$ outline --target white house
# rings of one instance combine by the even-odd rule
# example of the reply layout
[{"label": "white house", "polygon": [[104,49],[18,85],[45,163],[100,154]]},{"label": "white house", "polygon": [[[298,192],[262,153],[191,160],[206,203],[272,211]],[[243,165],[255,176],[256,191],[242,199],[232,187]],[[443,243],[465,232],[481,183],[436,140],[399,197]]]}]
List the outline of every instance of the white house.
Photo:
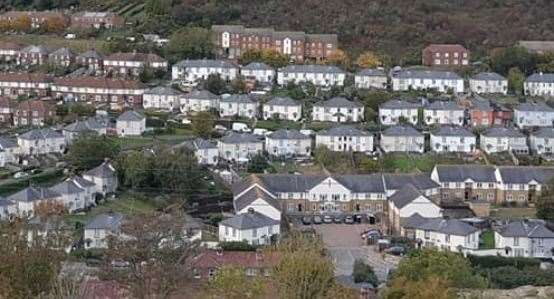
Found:
[{"label": "white house", "polygon": [[6,199],[15,203],[16,214],[23,217],[32,217],[34,214],[35,207],[39,204],[47,202],[63,202],[60,194],[47,188],[38,187],[34,187],[30,186],[9,196]]},{"label": "white house", "polygon": [[84,241],[85,249],[104,249],[108,247],[108,242],[107,238],[110,236],[117,236],[120,234],[120,230],[123,219],[123,215],[119,213],[106,213],[100,214],[91,219],[85,226],[84,231]]},{"label": "white house", "polygon": [[529,203],[535,203],[550,182],[554,177],[554,168],[541,166],[536,167],[532,166],[527,167],[521,166],[500,166],[496,168],[495,173],[497,184],[497,189],[503,197],[498,199],[498,203],[504,203],[517,204],[521,206],[525,206]]},{"label": "white house", "polygon": [[287,157],[294,156],[311,156],[312,141],[311,137],[300,133],[298,130],[280,129],[266,136],[265,141],[265,149],[270,155],[277,156],[283,156]]},{"label": "white house", "polygon": [[132,110],[128,110],[119,116],[116,121],[116,130],[118,135],[123,137],[128,136],[139,136],[146,131],[146,117],[138,112]]},{"label": "white house", "polygon": [[263,105],[263,117],[265,120],[277,117],[279,119],[285,120],[296,121],[300,120],[302,116],[302,106],[300,102],[296,101],[289,97],[274,97]]},{"label": "white house", "polygon": [[313,121],[345,122],[359,122],[364,120],[364,106],[360,103],[354,101],[350,101],[343,97],[334,97],[328,100],[318,102],[313,105],[312,116]]},{"label": "white house", "polygon": [[430,137],[430,142],[431,150],[437,152],[458,152],[469,153],[473,152],[476,148],[476,137],[473,133],[462,127],[456,126],[443,126],[435,132],[431,132]]},{"label": "white house", "polygon": [[520,128],[533,127],[552,127],[554,124],[554,109],[542,102],[527,102],[520,104],[514,108],[514,116],[513,116],[515,125]]},{"label": "white house", "polygon": [[495,230],[495,247],[504,249],[503,255],[514,257],[549,258],[553,257],[554,243],[554,233],[545,226],[541,221],[523,220],[514,221],[504,225]]},{"label": "white house", "polygon": [[247,65],[242,67],[241,67],[240,71],[242,76],[247,80],[252,80],[264,84],[272,84],[275,79],[275,70],[267,64],[259,62],[252,62]]},{"label": "white house", "polygon": [[181,94],[183,93],[170,87],[161,86],[157,86],[157,87],[147,90],[143,94],[143,109],[157,109],[171,111],[179,108]]},{"label": "white house", "polygon": [[253,182],[253,184],[240,189],[233,193],[233,205],[234,209],[237,214],[243,214],[247,213],[252,209],[257,212],[266,216],[274,220],[281,221],[281,207],[275,195],[265,188],[261,182]]},{"label": "white house", "polygon": [[0,198],[0,220],[6,220],[17,213],[17,204],[11,200],[1,197]]},{"label": "white house", "polygon": [[461,77],[454,73],[449,71],[412,70],[402,70],[392,77],[392,81],[393,91],[423,90],[430,89],[434,89],[440,92],[446,92],[451,91],[457,93],[464,93],[464,81]]},{"label": "white house", "polygon": [[497,202],[497,189],[498,179],[495,173],[496,168],[494,166],[482,165],[436,165],[431,173],[430,178],[441,186],[440,192],[441,196],[441,200],[454,200],[458,201],[471,200],[485,200],[492,203]]},{"label": "white house", "polygon": [[68,212],[72,213],[76,211],[83,210],[87,205],[87,203],[93,202],[92,194],[87,194],[87,190],[77,185],[74,181],[70,180],[66,180],[57,184],[49,189],[59,194],[62,202],[68,211]]},{"label": "white house", "polygon": [[9,163],[16,163],[17,161],[17,156],[19,153],[19,147],[16,140],[14,140],[0,136],[0,167],[4,167]]},{"label": "white house", "polygon": [[104,195],[115,192],[118,186],[118,181],[115,168],[110,163],[106,161],[97,167],[87,171],[83,174],[83,178],[95,184],[95,192]]},{"label": "white house", "polygon": [[413,125],[417,125],[418,121],[418,110],[423,106],[419,103],[415,103],[402,100],[394,99],[388,101],[384,103],[379,106],[379,120],[381,124],[386,125],[396,125],[400,124],[401,117],[407,122]]},{"label": "white house", "polygon": [[355,74],[354,81],[356,88],[365,89],[375,88],[376,89],[384,89],[387,87],[388,79],[386,74],[385,74],[384,70],[380,69],[363,69]]},{"label": "white house", "polygon": [[220,103],[220,97],[206,90],[195,90],[191,92],[180,97],[180,101],[181,113],[187,114],[192,112],[211,111],[218,111]]},{"label": "white house", "polygon": [[554,73],[544,73],[540,72],[542,73],[537,73],[530,75],[524,83],[524,90],[526,95],[533,96],[554,96]]},{"label": "white house", "polygon": [[219,223],[219,242],[238,241],[245,241],[252,245],[261,245],[270,244],[272,237],[280,233],[280,221],[269,217],[254,210],[254,208],[250,208],[246,213],[242,213],[230,218],[224,220]]},{"label": "white house", "polygon": [[219,102],[219,111],[221,117],[236,117],[234,116],[249,118],[254,118],[258,115],[258,111],[259,103],[253,99],[249,95],[241,94],[235,94],[222,97]]},{"label": "white house", "polygon": [[430,247],[456,252],[468,250],[475,250],[479,248],[479,241],[480,231],[476,228],[458,219],[438,219],[430,219],[419,225],[416,225],[415,230],[416,239],[423,247]]},{"label": "white house", "polygon": [[335,66],[325,65],[289,65],[285,67],[277,70],[277,84],[283,86],[290,82],[299,84],[308,82],[320,87],[343,86],[346,75],[346,72]]},{"label": "white house", "polygon": [[183,146],[194,152],[199,164],[206,165],[216,165],[218,161],[219,157],[219,150],[217,144],[211,141],[200,138],[195,138],[197,139],[189,140],[184,142],[179,146]]},{"label": "white house", "polygon": [[381,133],[381,141],[380,145],[384,152],[413,152],[424,153],[424,135],[411,126],[394,126],[387,129]]},{"label": "white house", "polygon": [[435,101],[423,108],[423,116],[424,120],[427,125],[437,124],[444,125],[456,125],[460,126],[463,125],[465,109],[457,105],[454,101]]},{"label": "white house", "polygon": [[258,154],[263,152],[264,140],[255,135],[244,133],[239,133],[231,132],[231,133],[221,138],[218,143],[219,153],[220,157],[224,159],[229,161],[244,162],[248,162],[251,156]]},{"label": "white house", "polygon": [[219,75],[222,80],[229,81],[235,79],[239,73],[239,68],[232,63],[221,60],[208,60],[205,59],[201,60],[183,60],[178,62],[172,66],[172,80],[183,80],[188,83],[193,83],[202,80],[206,80],[210,74],[214,74]]},{"label": "white house", "polygon": [[360,130],[350,126],[337,126],[339,127],[334,127],[327,130],[323,130],[316,133],[315,143],[316,147],[320,146],[324,146],[333,151],[343,151],[366,152],[373,152],[374,148],[373,139],[373,135],[368,132]]},{"label": "white house", "polygon": [[42,129],[34,129],[18,136],[17,141],[20,148],[20,153],[23,155],[36,155],[52,153],[61,153],[65,150],[66,144],[65,139],[62,133],[53,130],[49,128]]},{"label": "white house", "polygon": [[534,152],[540,155],[551,155],[554,151],[554,128],[540,128],[539,130],[531,133],[529,139],[530,149]]},{"label": "white house", "polygon": [[413,184],[407,184],[388,198],[388,216],[389,226],[392,232],[402,234],[400,235],[405,235],[402,231],[402,224],[403,220],[417,214],[424,218],[436,218],[442,216],[442,211],[440,207],[423,194],[424,193],[416,188]]},{"label": "white house", "polygon": [[64,127],[63,134],[68,144],[72,142],[75,139],[82,135],[89,134],[106,135],[109,128],[113,126],[109,119],[104,117],[91,117],[85,120],[78,120]]},{"label": "white house", "polygon": [[474,76],[469,80],[470,91],[479,94],[507,94],[508,88],[508,80],[504,77],[496,73],[492,72],[481,72]]},{"label": "white house", "polygon": [[85,208],[95,206],[96,204],[96,186],[94,182],[87,180],[80,176],[74,176],[70,179],[74,184],[80,188],[85,190]]},{"label": "white house", "polygon": [[146,66],[155,70],[167,71],[168,65],[167,61],[156,54],[150,53],[141,53],[133,52],[125,53],[117,52],[119,53],[114,53],[108,56],[103,59],[103,67],[105,72],[108,73],[124,75],[131,75],[138,76]]},{"label": "white house", "polygon": [[528,148],[526,140],[526,136],[515,128],[499,127],[493,127],[488,129],[480,135],[480,148],[488,154],[495,153],[507,151],[513,151],[517,153],[528,153]]}]

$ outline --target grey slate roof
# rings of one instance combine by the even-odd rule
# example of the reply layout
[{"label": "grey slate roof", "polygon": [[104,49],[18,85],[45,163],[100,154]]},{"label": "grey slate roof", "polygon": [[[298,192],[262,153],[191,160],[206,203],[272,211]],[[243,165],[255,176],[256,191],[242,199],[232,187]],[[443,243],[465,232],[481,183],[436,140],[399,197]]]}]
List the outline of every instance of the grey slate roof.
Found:
[{"label": "grey slate roof", "polygon": [[467,137],[475,137],[475,135],[471,132],[463,127],[459,126],[441,126],[438,131],[432,133],[432,135],[437,136],[448,136]]},{"label": "grey slate roof", "polygon": [[314,104],[314,106],[328,107],[337,108],[358,108],[363,107],[363,105],[357,102],[353,101],[351,101],[343,97],[334,97],[330,99],[325,101],[320,101]]},{"label": "grey slate roof", "polygon": [[96,185],[92,182],[83,178],[84,177],[79,176],[75,176],[70,179],[75,182],[79,185],[85,187],[92,187]]},{"label": "grey slate roof", "polygon": [[85,191],[85,190],[76,185],[73,181],[69,180],[66,180],[51,187],[50,190],[51,190],[60,194],[63,195],[69,194],[69,195],[73,194],[77,194]]},{"label": "grey slate roof", "polygon": [[432,231],[441,233],[445,234],[461,236],[466,236],[473,233],[478,231],[478,229],[462,221],[455,219],[438,219],[435,218],[427,220],[424,224],[414,226],[416,229]]},{"label": "grey slate roof", "polygon": [[193,90],[192,92],[184,95],[183,94],[183,98],[189,99],[206,100],[215,100],[219,99],[219,96],[216,95],[207,90]]},{"label": "grey slate roof", "polygon": [[90,50],[88,51],[87,51],[78,55],[77,57],[79,58],[86,59],[84,58],[88,59],[92,58],[93,59],[102,60],[103,58],[103,56],[98,52],[94,50]]},{"label": "grey slate roof", "polygon": [[280,72],[293,73],[330,73],[345,74],[346,72],[336,66],[326,65],[289,65],[287,66],[279,69]]},{"label": "grey slate roof", "polygon": [[109,162],[103,162],[102,164],[97,167],[87,171],[83,174],[95,177],[106,178],[110,178],[115,176],[115,170],[111,165]]},{"label": "grey slate roof", "polygon": [[423,134],[418,131],[414,128],[410,126],[402,126],[398,125],[400,126],[394,126],[390,127],[384,131],[382,133],[383,136],[423,136]]},{"label": "grey slate roof", "polygon": [[511,184],[527,184],[534,180],[541,184],[547,184],[550,180],[554,178],[554,168],[544,167],[535,167],[531,166],[527,167],[523,166],[514,167],[506,166],[499,166],[498,168],[503,182]]},{"label": "grey slate roof", "polygon": [[544,127],[530,134],[532,136],[543,138],[554,138],[554,128]]},{"label": "grey slate roof", "polygon": [[419,102],[411,102],[403,100],[397,99],[392,99],[380,105],[379,108],[386,109],[416,109],[422,106]]},{"label": "grey slate roof", "polygon": [[49,54],[52,56],[65,56],[74,57],[76,54],[70,49],[66,47],[62,47],[51,53]]},{"label": "grey slate roof", "polygon": [[289,97],[273,97],[271,100],[266,103],[266,105],[279,106],[298,106],[302,105],[297,101]]},{"label": "grey slate roof", "polygon": [[382,76],[386,77],[384,70],[380,69],[373,69],[368,68],[360,70],[355,74],[358,76]]},{"label": "grey slate roof", "polygon": [[74,132],[79,133],[83,132],[94,131],[110,127],[109,119],[105,118],[97,117],[92,117],[85,120],[78,120],[64,127],[64,131]]},{"label": "grey slate roof", "polygon": [[554,83],[554,73],[534,73],[527,78],[526,82],[531,82]]},{"label": "grey slate roof", "polygon": [[370,135],[368,132],[360,130],[351,126],[338,126],[325,130],[320,131],[315,135],[326,136],[366,136]]},{"label": "grey slate roof", "polygon": [[498,228],[497,231],[501,236],[506,237],[518,237],[541,238],[554,238],[554,232],[550,231],[544,224],[538,221],[532,221],[521,220],[517,221],[511,222]]},{"label": "grey slate roof", "polygon": [[133,110],[129,110],[121,114],[117,119],[117,121],[141,121],[146,118],[145,117],[145,116],[138,112]]},{"label": "grey slate roof", "polygon": [[119,231],[123,218],[123,214],[112,212],[107,213],[103,213],[98,215],[93,218],[86,224],[85,229],[101,229],[110,231],[115,232]]},{"label": "grey slate roof", "polygon": [[273,68],[266,64],[262,62],[252,62],[247,65],[242,67],[242,69],[247,70],[273,70]]},{"label": "grey slate roof", "polygon": [[45,128],[41,129],[34,129],[20,135],[19,138],[29,140],[49,139],[50,138],[63,138],[62,134],[49,128]]},{"label": "grey slate roof", "polygon": [[542,102],[536,102],[538,103],[530,102],[526,102],[518,105],[514,110],[522,111],[535,112],[554,112],[554,109],[546,104]]},{"label": "grey slate roof", "polygon": [[12,139],[8,137],[0,136],[0,150],[6,150],[4,149],[14,148],[18,146],[17,141]]},{"label": "grey slate roof", "polygon": [[437,79],[458,80],[463,80],[460,76],[453,72],[447,71],[441,71],[421,70],[401,70],[395,77],[401,78],[432,79]]},{"label": "grey slate roof", "polygon": [[255,186],[249,190],[233,201],[235,211],[239,211],[243,209],[254,202],[254,201],[258,199],[262,199],[277,210],[281,210],[280,206],[277,200],[271,196],[261,189]]},{"label": "grey slate roof", "polygon": [[267,138],[274,139],[278,139],[289,140],[293,139],[294,140],[300,140],[311,139],[311,137],[303,134],[298,131],[299,130],[289,129],[281,129],[274,132],[267,136]]},{"label": "grey slate roof", "polygon": [[461,107],[455,102],[453,101],[435,101],[431,103],[426,107],[424,108],[427,110],[465,110]]},{"label": "grey slate roof", "polygon": [[471,102],[472,106],[470,110],[476,110],[489,112],[494,111],[494,110],[489,100],[485,99],[486,98],[478,97],[478,96]]},{"label": "grey slate roof", "polygon": [[14,203],[13,201],[3,197],[0,197],[0,207],[10,206],[15,205],[15,201]]},{"label": "grey slate roof", "polygon": [[226,97],[223,97],[219,100],[222,102],[243,103],[256,103],[250,96],[243,94],[233,94]]},{"label": "grey slate roof", "polygon": [[231,133],[227,135],[222,137],[219,142],[230,144],[252,143],[261,143],[264,141],[255,135],[246,133],[241,133],[231,132]]},{"label": "grey slate roof", "polygon": [[400,223],[401,227],[409,229],[413,229],[420,226],[424,224],[429,220],[435,218],[426,218],[422,216],[418,213],[416,213],[408,217],[401,217],[400,219]]},{"label": "grey slate roof", "polygon": [[217,144],[211,141],[200,138],[197,138],[192,140],[188,140],[182,143],[181,145],[191,150],[195,151],[201,149],[217,149]]},{"label": "grey slate roof", "polygon": [[279,225],[280,221],[273,219],[262,214],[256,211],[249,212],[236,215],[234,217],[226,219],[220,222],[221,225],[243,230],[246,229],[250,229],[259,228],[276,225]]},{"label": "grey slate roof", "polygon": [[418,190],[413,184],[407,184],[393,194],[388,200],[393,203],[399,210],[404,207],[413,201],[417,198],[421,196],[426,196]]},{"label": "grey slate roof", "polygon": [[404,186],[410,184],[417,188],[419,190],[424,190],[441,187],[440,185],[433,181],[430,177],[428,173],[424,173],[420,174],[383,174],[383,178],[385,183],[386,190],[399,190]]},{"label": "grey slate roof", "polygon": [[151,89],[146,90],[144,93],[145,94],[158,95],[180,95],[183,93],[179,91],[170,87],[162,86],[158,86]]},{"label": "grey slate roof", "polygon": [[482,136],[489,137],[512,137],[516,138],[525,137],[525,135],[518,130],[514,128],[500,127],[491,127],[481,134]]},{"label": "grey slate roof", "polygon": [[343,175],[331,176],[336,180],[349,189],[355,192],[360,193],[384,193],[385,189],[382,177],[380,174],[369,174],[367,175]]},{"label": "grey slate roof", "polygon": [[440,182],[463,182],[469,179],[475,182],[496,182],[495,171],[495,167],[491,166],[479,165],[436,165],[436,168]]},{"label": "grey slate roof", "polygon": [[180,67],[191,68],[195,67],[196,68],[208,67],[217,68],[236,68],[238,67],[229,62],[222,60],[212,60],[202,59],[200,60],[182,60],[176,63],[174,66]]},{"label": "grey slate roof", "polygon": [[52,190],[46,188],[36,187],[28,187],[11,195],[7,197],[7,199],[16,202],[31,202],[43,199],[48,199],[60,197],[60,194]]},{"label": "grey slate roof", "polygon": [[41,45],[31,45],[22,49],[21,52],[28,53],[33,53],[46,55],[50,53],[50,51],[45,47]]},{"label": "grey slate roof", "polygon": [[503,81],[507,79],[497,73],[491,72],[481,72],[472,77],[471,79],[475,80],[484,81]]}]

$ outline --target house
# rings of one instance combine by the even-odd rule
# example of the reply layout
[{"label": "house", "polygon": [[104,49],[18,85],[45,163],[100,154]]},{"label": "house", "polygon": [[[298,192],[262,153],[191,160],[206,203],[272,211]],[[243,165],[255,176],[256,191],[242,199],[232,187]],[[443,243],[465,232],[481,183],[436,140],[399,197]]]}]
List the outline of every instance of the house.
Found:
[{"label": "house", "polygon": [[299,121],[302,116],[302,105],[300,102],[296,101],[289,97],[272,97],[268,102],[263,105],[263,118],[266,120],[271,119],[275,119],[295,121]]},{"label": "house", "polygon": [[163,110],[172,111],[180,108],[180,98],[183,93],[177,90],[170,87],[161,86],[157,86],[157,87],[147,90],[143,93],[143,109],[159,109]]},{"label": "house", "polygon": [[388,79],[383,69],[371,69],[363,69],[357,72],[354,77],[354,83],[356,88],[365,89],[369,89],[373,88],[378,89],[384,89],[387,87]]},{"label": "house", "polygon": [[471,101],[468,108],[471,126],[473,127],[482,126],[486,127],[495,125],[495,109],[491,104],[489,100],[479,97],[477,97]]},{"label": "house", "polygon": [[0,42],[0,62],[4,63],[8,62],[15,62],[19,51],[24,48],[24,46],[18,43],[10,42]]},{"label": "house", "polygon": [[229,161],[240,162],[249,162],[250,157],[260,153],[263,151],[264,141],[258,137],[258,136],[246,133],[239,133],[231,132],[231,133],[223,137],[218,141],[219,155],[222,158]]},{"label": "house", "polygon": [[240,25],[212,25],[211,30],[214,34],[213,40],[216,48],[217,55],[223,57],[231,59],[238,59],[245,51],[252,50],[268,50],[275,51],[288,57],[291,61],[302,62],[306,60],[321,61],[325,60],[338,49],[338,39],[336,34],[307,34],[304,32],[290,32],[276,31],[272,28],[246,28]]},{"label": "house", "polygon": [[68,20],[66,16],[63,12],[57,11],[15,11],[11,10],[13,11],[8,11],[0,15],[0,21],[4,21],[13,22],[18,20],[27,19],[29,21],[31,28],[36,29],[43,27],[47,23],[54,21],[58,22],[59,21],[63,23],[63,25],[67,25]]},{"label": "house", "polygon": [[492,127],[480,134],[480,149],[489,154],[507,151],[513,151],[517,153],[525,154],[529,151],[526,140],[526,136],[515,128],[501,127]]},{"label": "house", "polygon": [[61,202],[61,195],[56,192],[51,190],[47,188],[37,187],[30,186],[7,197],[6,199],[16,204],[16,214],[20,216],[27,217],[32,217],[34,213],[35,208],[38,204],[50,202]]},{"label": "house", "polygon": [[550,97],[554,96],[554,73],[544,73],[535,73],[529,76],[524,83],[524,89],[525,95],[534,96],[550,96]]},{"label": "house", "polygon": [[529,203],[535,203],[540,196],[542,192],[554,177],[554,168],[548,167],[517,167],[503,166],[497,168],[495,173],[497,178],[498,202],[500,204],[506,203],[517,204],[521,206],[525,206]]},{"label": "house", "polygon": [[256,211],[252,207],[245,213],[238,214],[230,218],[222,220],[219,224],[219,241],[222,242],[237,241],[235,242],[245,241],[252,245],[264,245],[272,243],[272,238],[280,233],[280,221],[269,217]]},{"label": "house", "polygon": [[17,137],[17,141],[20,148],[20,153],[23,155],[37,155],[53,153],[64,153],[66,146],[65,138],[61,133],[48,128],[43,129],[34,129],[22,134]]},{"label": "house", "polygon": [[530,150],[540,155],[551,155],[554,151],[554,128],[541,128],[538,130],[530,133],[529,142]]},{"label": "house", "polygon": [[433,89],[439,92],[445,93],[451,91],[455,93],[464,93],[464,81],[460,76],[453,72],[447,71],[416,70],[402,70],[392,77],[392,83],[393,91],[424,90]]},{"label": "house", "polygon": [[88,134],[107,135],[109,131],[111,131],[113,125],[108,118],[98,117],[92,117],[85,120],[78,120],[64,127],[63,134],[68,144],[80,136]]},{"label": "house", "polygon": [[220,97],[212,93],[207,90],[193,90],[191,93],[185,94],[180,97],[180,108],[182,113],[186,113],[206,111],[219,111],[219,105]]},{"label": "house", "polygon": [[0,97],[0,125],[7,126],[11,126],[13,122],[13,116],[17,102],[7,97],[1,96]]},{"label": "house", "polygon": [[98,70],[102,69],[103,65],[103,59],[104,59],[103,55],[93,49],[80,54],[76,57],[76,63],[79,65],[87,67],[90,70],[98,71]]},{"label": "house", "polygon": [[256,82],[258,83],[272,85],[275,79],[275,70],[267,64],[260,62],[252,62],[247,65],[240,68],[240,72],[243,77],[248,81]]},{"label": "house", "polygon": [[418,110],[422,107],[420,103],[416,103],[397,99],[387,101],[379,106],[379,120],[381,124],[386,125],[396,125],[401,124],[401,120],[414,125],[417,125],[419,116],[418,115]]},{"label": "house", "polygon": [[242,94],[234,94],[232,95],[223,96],[219,101],[219,111],[220,117],[242,117],[254,119],[258,115],[259,103],[252,98],[248,95]]},{"label": "house", "polygon": [[258,251],[226,251],[206,250],[194,257],[191,265],[194,278],[203,281],[208,281],[216,275],[218,270],[224,267],[230,267],[242,269],[247,277],[267,277],[271,275],[274,267],[278,264],[279,258],[278,254]]},{"label": "house", "polygon": [[496,73],[492,72],[481,72],[470,78],[469,83],[470,91],[477,94],[502,94],[506,95],[508,90],[508,80],[504,77]]},{"label": "house", "polygon": [[476,148],[476,137],[473,133],[462,127],[458,126],[441,126],[437,131],[431,132],[430,137],[430,142],[431,150],[439,153],[444,152],[455,152],[472,153]]},{"label": "house", "polygon": [[199,164],[206,165],[215,165],[218,163],[219,155],[219,150],[217,144],[211,141],[200,138],[193,139],[184,142],[179,146],[183,146],[194,152]]},{"label": "house", "polygon": [[94,12],[85,11],[76,13],[71,16],[71,28],[79,28],[86,29],[90,28],[99,29],[105,29],[120,28],[124,26],[124,18],[120,16],[113,12]]},{"label": "house", "polygon": [[138,52],[124,53],[118,52],[104,58],[103,63],[104,72],[112,74],[128,76],[126,75],[138,76],[144,68],[149,68],[155,71],[167,71],[168,65],[167,61],[156,54],[148,53],[136,53]]},{"label": "house", "polygon": [[552,127],[554,123],[554,109],[548,105],[543,102],[527,102],[525,103],[521,103],[516,107],[514,109],[514,122],[516,126],[520,128],[537,127]]},{"label": "house", "polygon": [[460,252],[468,250],[471,251],[479,248],[479,240],[480,232],[477,228],[458,219],[446,219],[436,218],[434,219],[430,219],[415,227],[416,240],[419,242],[420,246],[436,248],[449,251]]},{"label": "house", "polygon": [[17,157],[19,153],[19,147],[16,140],[12,140],[11,138],[0,136],[0,167],[4,167],[9,163],[16,163],[17,161]]},{"label": "house", "polygon": [[75,185],[84,190],[84,196],[85,200],[84,202],[85,208],[91,207],[96,205],[96,185],[92,182],[83,178],[82,176],[74,176],[69,179],[75,184]]},{"label": "house", "polygon": [[86,190],[77,185],[74,181],[70,180],[66,180],[57,184],[50,188],[50,190],[60,194],[61,201],[69,212],[72,213],[76,211],[82,210],[93,202],[92,194],[87,194]]},{"label": "house", "polygon": [[188,83],[195,83],[201,80],[206,80],[208,76],[213,74],[218,75],[222,79],[226,81],[230,81],[236,78],[239,74],[239,68],[235,65],[229,62],[221,60],[208,60],[205,59],[201,60],[181,60],[172,66],[172,80],[182,80]]},{"label": "house", "polygon": [[106,161],[97,167],[87,171],[82,175],[84,179],[95,184],[95,192],[99,194],[105,195],[109,193],[114,193],[117,189],[118,185],[118,181],[115,168],[112,165],[112,164]]},{"label": "house", "polygon": [[51,53],[48,56],[49,62],[50,64],[64,67],[68,67],[75,62],[76,58],[76,54],[70,49],[66,47],[63,47]]},{"label": "house", "polygon": [[414,152],[423,153],[425,149],[424,148],[424,135],[411,126],[394,126],[387,129],[381,133],[381,141],[380,145],[384,152]]},{"label": "house", "polygon": [[350,126],[339,126],[320,131],[316,133],[315,142],[316,147],[323,146],[327,147],[330,151],[342,151],[365,152],[373,152],[374,148],[373,135],[368,132],[360,130]]},{"label": "house", "polygon": [[280,129],[266,136],[265,141],[265,150],[271,155],[280,157],[303,156],[309,157],[311,153],[312,143],[311,137],[301,133],[297,130],[291,129]]},{"label": "house", "polygon": [[405,237],[406,233],[402,231],[401,225],[404,219],[408,218],[416,214],[424,218],[436,218],[442,216],[442,212],[440,207],[428,198],[412,184],[406,184],[392,195],[388,200],[388,225],[390,233],[399,234]]},{"label": "house", "polygon": [[16,214],[17,210],[17,204],[14,202],[8,199],[1,197],[0,198],[0,220],[9,220],[12,216]]},{"label": "house", "polygon": [[52,93],[54,97],[61,98],[67,101],[74,101],[95,104],[110,104],[111,108],[120,110],[124,107],[137,107],[142,105],[142,96],[145,90],[144,86],[141,82],[134,80],[126,80],[94,77],[90,76],[72,77],[55,78],[51,87]]},{"label": "house", "polygon": [[116,126],[117,134],[124,137],[127,136],[139,136],[146,131],[146,117],[138,112],[132,110],[128,110],[119,116],[116,121]]},{"label": "house", "polygon": [[14,126],[43,126],[50,122],[54,120],[56,111],[54,105],[48,101],[40,100],[27,100],[25,101],[19,102],[14,111],[13,118],[13,122]]},{"label": "house", "polygon": [[439,124],[440,125],[463,125],[465,116],[465,109],[459,106],[453,101],[435,101],[423,108],[423,118],[427,125]]},{"label": "house", "polygon": [[288,65],[288,66],[278,69],[277,74],[277,84],[283,86],[291,82],[298,84],[310,83],[318,87],[344,86],[344,81],[346,76],[346,72],[335,66],[327,65]]},{"label": "house", "polygon": [[535,220],[519,220],[510,222],[497,228],[494,233],[496,248],[504,248],[504,252],[506,256],[515,257],[544,258],[550,258],[553,256],[554,244],[554,232],[547,228],[541,221]]},{"label": "house", "polygon": [[0,73],[0,95],[14,99],[20,96],[37,96],[42,97],[47,96],[50,89],[50,85],[52,80],[50,76],[42,73]]},{"label": "house", "polygon": [[84,228],[84,241],[85,249],[104,249],[108,247],[108,236],[119,236],[121,227],[123,220],[123,215],[119,213],[110,212],[108,213],[99,214],[87,222]]},{"label": "house", "polygon": [[474,165],[436,165],[431,174],[431,179],[440,185],[441,201],[464,200],[485,200],[492,203],[497,202],[497,185],[496,170],[494,166]]},{"label": "house", "polygon": [[313,121],[347,122],[359,122],[364,120],[364,105],[354,101],[350,101],[343,97],[334,97],[328,100],[318,102],[313,105],[312,118]]},{"label": "house", "polygon": [[20,50],[17,54],[17,64],[25,66],[38,65],[42,65],[49,61],[48,60],[50,52],[50,50],[45,47],[41,45],[30,45]]},{"label": "house", "polygon": [[430,66],[465,66],[469,65],[469,52],[464,46],[457,44],[431,44],[425,48],[422,52],[422,61],[423,65]]}]

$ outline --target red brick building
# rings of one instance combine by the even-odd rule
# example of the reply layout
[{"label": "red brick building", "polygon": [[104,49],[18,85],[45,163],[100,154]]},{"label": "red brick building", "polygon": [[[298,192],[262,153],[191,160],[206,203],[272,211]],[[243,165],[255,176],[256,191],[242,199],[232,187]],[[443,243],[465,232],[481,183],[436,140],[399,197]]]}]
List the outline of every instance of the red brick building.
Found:
[{"label": "red brick building", "polygon": [[15,101],[7,97],[4,97],[0,96],[0,126],[8,126],[12,124],[13,115],[15,107]]},{"label": "red brick building", "polygon": [[490,101],[484,98],[478,97],[478,98],[463,101],[461,104],[468,109],[469,113],[470,121],[471,126],[475,127],[478,126],[490,127],[491,126],[504,126],[508,125],[511,121],[513,116],[513,111],[504,106]]},{"label": "red brick building", "polygon": [[20,44],[12,42],[0,42],[0,61],[3,62],[12,62],[16,60],[18,52],[22,49],[23,49],[24,46]]},{"label": "red brick building", "polygon": [[260,252],[246,251],[223,251],[207,250],[198,255],[192,262],[192,267],[195,278],[204,281],[211,279],[221,267],[229,266],[242,268],[247,276],[253,277],[260,276],[269,276],[273,267],[277,264],[279,259],[277,253],[269,254]]},{"label": "red brick building", "polygon": [[468,50],[461,45],[457,44],[431,44],[425,48],[422,52],[422,61],[423,65],[430,66],[465,66],[469,65],[470,54]]},{"label": "red brick building", "polygon": [[52,78],[46,74],[40,73],[0,73],[0,96],[6,96],[14,99],[20,96],[36,96],[43,97],[48,95]]},{"label": "red brick building", "polygon": [[71,27],[76,28],[91,28],[100,29],[104,28],[108,29],[115,28],[119,28],[124,26],[124,18],[112,12],[80,12],[71,16]]},{"label": "red brick building", "polygon": [[48,122],[54,119],[55,115],[55,108],[53,104],[47,101],[39,100],[26,100],[28,101],[23,101],[18,104],[14,111],[13,118],[13,122],[14,126],[44,126]]}]

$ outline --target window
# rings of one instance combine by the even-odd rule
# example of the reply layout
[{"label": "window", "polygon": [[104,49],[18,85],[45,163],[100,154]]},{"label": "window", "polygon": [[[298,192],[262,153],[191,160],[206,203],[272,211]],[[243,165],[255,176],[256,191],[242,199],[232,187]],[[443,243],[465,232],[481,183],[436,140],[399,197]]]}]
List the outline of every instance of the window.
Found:
[{"label": "window", "polygon": [[445,237],[445,243],[450,243],[450,235],[446,234]]},{"label": "window", "polygon": [[256,276],[257,274],[257,269],[251,268],[247,268],[245,272],[247,276]]},{"label": "window", "polygon": [[430,231],[426,231],[428,230],[424,231],[424,237],[425,239],[429,239],[430,237]]},{"label": "window", "polygon": [[257,230],[255,227],[252,231],[252,236],[253,238],[257,238],[258,236]]},{"label": "window", "polygon": [[214,268],[210,268],[208,271],[208,275],[210,278],[214,276],[216,271]]},{"label": "window", "polygon": [[513,246],[519,246],[519,237],[514,237],[513,242]]}]

